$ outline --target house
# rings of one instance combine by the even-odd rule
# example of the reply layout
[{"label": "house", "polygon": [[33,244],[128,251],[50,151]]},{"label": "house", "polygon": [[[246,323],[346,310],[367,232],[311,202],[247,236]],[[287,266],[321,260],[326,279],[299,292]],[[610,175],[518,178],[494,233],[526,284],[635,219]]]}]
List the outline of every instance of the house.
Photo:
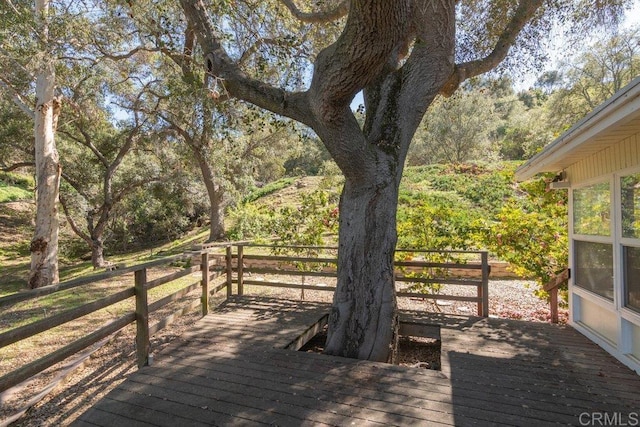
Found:
[{"label": "house", "polygon": [[541,172],[557,172],[557,177],[550,188],[569,188],[569,261],[571,276],[569,283],[569,321],[571,325],[632,369],[640,374],[640,77],[638,77],[515,171],[516,180],[523,181]]}]

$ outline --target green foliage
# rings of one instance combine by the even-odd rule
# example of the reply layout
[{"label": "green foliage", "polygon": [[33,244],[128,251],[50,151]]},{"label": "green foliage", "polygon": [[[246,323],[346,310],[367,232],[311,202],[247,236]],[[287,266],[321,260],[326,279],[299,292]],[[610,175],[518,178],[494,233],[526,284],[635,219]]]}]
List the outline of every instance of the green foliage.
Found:
[{"label": "green foliage", "polygon": [[34,198],[32,191],[27,190],[21,187],[5,183],[4,181],[0,179],[0,203],[5,202],[25,200]]},{"label": "green foliage", "polygon": [[415,137],[408,156],[409,165],[430,164],[440,162],[459,163],[495,157],[496,152],[493,135],[501,120],[501,113],[497,102],[483,87],[463,90],[450,98],[440,98],[434,102],[425,115],[422,124]]},{"label": "green foliage", "polygon": [[159,242],[167,242],[181,237],[201,222],[206,213],[206,207],[202,198],[192,199],[184,186],[189,184],[174,181],[170,181],[147,188],[142,188],[125,198],[117,208],[109,225],[109,238],[106,245],[111,252],[123,252],[136,248],[146,247]]},{"label": "green foliage", "polygon": [[230,240],[235,241],[260,238],[261,237],[268,237],[269,233],[269,229],[268,224],[272,217],[273,213],[268,211],[267,208],[250,203],[244,203],[237,206],[230,208],[228,212],[228,217],[232,225],[227,231],[227,235]]},{"label": "green foliage", "polygon": [[462,249],[477,249],[477,244],[474,240],[474,231],[473,224],[479,219],[477,210],[473,209],[471,204],[453,193],[433,192],[428,194],[415,205],[403,210],[402,214],[398,220],[398,247],[437,250]]},{"label": "green foliage", "polygon": [[34,179],[29,176],[14,173],[0,172],[0,203],[4,202],[25,200],[29,200],[33,198]]},{"label": "green foliage", "polygon": [[[478,228],[481,234],[479,237],[490,250],[500,258],[510,263],[516,274],[535,279],[540,286],[544,285],[556,274],[568,266],[567,207],[567,193],[563,191],[548,191],[546,187],[549,179],[537,178],[520,184],[521,198],[512,200],[503,207],[493,220],[482,220],[483,226]],[[542,297],[547,295],[540,287],[535,293]]]},{"label": "green foliage", "polygon": [[249,203],[257,200],[263,197],[276,192],[291,185],[295,182],[296,178],[292,177],[286,177],[270,183],[260,188],[254,190],[243,198],[243,203]]},{"label": "green foliage", "polygon": [[285,206],[274,212],[269,225],[271,233],[279,238],[279,240],[288,245],[303,245],[307,246],[324,244],[324,235],[337,233],[338,213],[337,201],[328,191],[317,190],[307,194],[301,193],[300,205],[296,207]]}]

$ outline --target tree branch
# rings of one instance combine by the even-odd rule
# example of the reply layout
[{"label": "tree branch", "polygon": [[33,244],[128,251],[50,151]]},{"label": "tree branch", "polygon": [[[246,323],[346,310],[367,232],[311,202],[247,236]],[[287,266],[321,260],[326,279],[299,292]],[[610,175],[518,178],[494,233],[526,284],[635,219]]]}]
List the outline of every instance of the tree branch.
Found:
[{"label": "tree branch", "polygon": [[535,14],[545,1],[542,0],[521,0],[512,18],[498,39],[492,51],[484,58],[456,65],[454,71],[440,93],[446,96],[451,96],[463,81],[472,77],[488,72],[497,66],[507,55],[511,47],[522,30]]},{"label": "tree branch", "polygon": [[10,172],[17,169],[25,167],[35,167],[35,163],[33,162],[18,162],[20,163],[16,163],[9,166],[0,168],[1,172]]},{"label": "tree branch", "polygon": [[325,23],[334,21],[347,15],[349,8],[350,0],[343,0],[333,9],[328,11],[314,12],[309,13],[303,12],[298,8],[292,0],[280,0],[289,10],[294,17],[303,22],[310,23]]},{"label": "tree branch", "polygon": [[79,183],[66,173],[62,172],[61,177],[79,194],[80,194],[88,203],[91,199],[90,195],[83,191],[82,187]]},{"label": "tree branch", "polygon": [[15,104],[27,115],[33,120],[35,120],[35,113],[33,109],[29,107],[27,103],[19,93],[11,86],[0,76],[0,86],[10,93],[11,97]]},{"label": "tree branch", "polygon": [[65,199],[62,194],[59,194],[59,201],[64,213],[68,223],[73,231],[81,238],[86,242],[91,245],[92,241],[89,235],[83,232],[72,217],[70,213]]},{"label": "tree branch", "polygon": [[202,0],[193,1],[187,0],[181,0],[182,8],[190,24],[193,28],[205,53],[205,61],[206,71],[215,77],[222,80],[225,89],[232,96],[249,102],[280,115],[286,116],[306,124],[310,123],[308,112],[308,97],[306,93],[291,93],[279,88],[273,87],[265,83],[247,76],[227,54],[217,37],[209,16]]}]

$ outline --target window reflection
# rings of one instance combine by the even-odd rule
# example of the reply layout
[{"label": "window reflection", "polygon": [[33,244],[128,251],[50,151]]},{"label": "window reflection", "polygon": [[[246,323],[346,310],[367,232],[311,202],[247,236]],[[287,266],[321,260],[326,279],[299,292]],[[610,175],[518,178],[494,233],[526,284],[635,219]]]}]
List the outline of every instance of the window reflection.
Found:
[{"label": "window reflection", "polygon": [[612,245],[608,244],[579,241],[574,241],[575,263],[575,285],[588,290],[604,297],[613,301],[613,254]]},{"label": "window reflection", "polygon": [[640,173],[632,175],[621,177],[621,198],[622,220],[622,236],[626,238],[640,238]]},{"label": "window reflection", "polygon": [[624,247],[624,273],[625,305],[637,311],[640,311],[640,248],[634,247]]},{"label": "window reflection", "polygon": [[573,191],[574,234],[605,236],[610,236],[610,212],[611,206],[610,187],[609,183],[602,183],[579,189]]}]

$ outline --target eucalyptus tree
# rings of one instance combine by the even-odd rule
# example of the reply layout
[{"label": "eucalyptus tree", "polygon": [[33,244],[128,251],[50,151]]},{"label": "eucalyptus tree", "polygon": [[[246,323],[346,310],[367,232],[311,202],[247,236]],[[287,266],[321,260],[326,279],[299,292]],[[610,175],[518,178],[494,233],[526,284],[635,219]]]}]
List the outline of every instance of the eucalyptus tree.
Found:
[{"label": "eucalyptus tree", "polygon": [[[3,65],[0,71],[0,86],[13,100],[18,107],[34,121],[34,150],[36,178],[36,213],[34,233],[30,246],[31,258],[31,266],[28,281],[29,288],[36,288],[58,282],[58,209],[57,205],[61,170],[55,140],[55,129],[60,107],[60,98],[55,95],[56,75],[56,59],[55,52],[57,45],[55,29],[52,24],[53,16],[51,0],[36,0],[34,4],[19,1],[15,2],[9,1],[3,2],[1,11],[4,30],[0,44],[0,54],[3,58]],[[24,56],[18,56],[28,50],[31,61],[24,63]],[[23,90],[32,88],[34,93],[27,97]]]},{"label": "eucalyptus tree", "polygon": [[[300,20],[315,23],[343,19],[342,33],[315,56],[313,73],[306,91],[292,91],[257,76],[239,64],[239,57],[229,50],[224,31],[227,25],[233,25],[233,15],[220,10],[221,1],[209,8],[204,0],[181,0],[182,8],[200,43],[208,75],[223,83],[224,95],[241,99],[273,112],[309,125],[321,139],[345,176],[345,182],[340,202],[340,220],[337,288],[329,321],[329,330],[325,353],[372,360],[386,360],[392,357],[398,325],[396,307],[393,260],[396,241],[396,215],[398,188],[410,142],[425,112],[438,94],[452,95],[464,80],[496,69],[511,52],[511,64],[522,61],[523,52],[540,53],[540,44],[556,19],[594,23],[601,16],[617,16],[622,12],[621,1],[602,1],[595,7],[585,2],[558,2],[539,0],[503,1],[356,0],[327,2],[328,11],[299,10],[292,0],[282,0],[282,4]],[[359,91],[364,91],[365,121],[361,128],[349,105]],[[277,13],[274,8],[259,13]]]}]

